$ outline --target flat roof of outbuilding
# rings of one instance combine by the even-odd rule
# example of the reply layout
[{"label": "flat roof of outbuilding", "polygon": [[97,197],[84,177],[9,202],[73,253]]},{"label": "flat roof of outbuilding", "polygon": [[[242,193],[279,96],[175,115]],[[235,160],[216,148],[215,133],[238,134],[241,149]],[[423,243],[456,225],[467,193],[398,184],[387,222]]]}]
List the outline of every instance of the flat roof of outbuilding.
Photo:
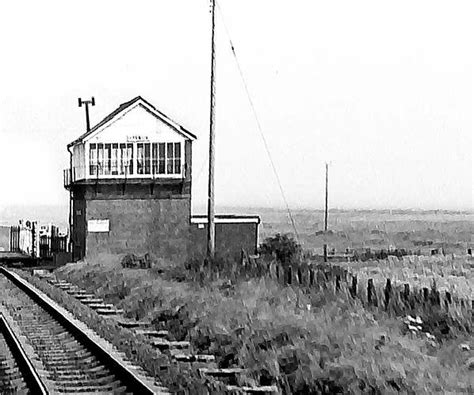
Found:
[{"label": "flat roof of outbuilding", "polygon": [[[222,214],[216,214],[215,217],[215,223],[253,223],[260,224],[260,217],[257,215],[244,215]],[[204,224],[208,223],[208,215],[191,215],[191,223],[196,224]]]}]

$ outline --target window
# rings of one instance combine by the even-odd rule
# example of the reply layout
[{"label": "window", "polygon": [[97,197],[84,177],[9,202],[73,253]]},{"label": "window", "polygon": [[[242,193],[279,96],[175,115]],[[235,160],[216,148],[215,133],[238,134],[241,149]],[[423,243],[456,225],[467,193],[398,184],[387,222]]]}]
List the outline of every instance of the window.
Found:
[{"label": "window", "polygon": [[154,175],[158,173],[158,144],[156,143],[152,143],[151,148],[152,146],[152,153],[151,151],[152,161],[152,174]]},{"label": "window", "polygon": [[104,146],[102,143],[98,143],[100,144],[97,144],[98,156],[98,173],[99,175],[103,175],[104,173]]},{"label": "window", "polygon": [[89,173],[91,176],[95,176],[98,174],[97,163],[97,148],[96,144],[90,144],[89,149]]},{"label": "window", "polygon": [[[92,176],[99,176],[103,175],[107,176],[130,175],[135,174],[142,175],[182,175],[182,164],[183,148],[179,142],[168,142],[166,143],[91,143],[89,146],[89,174]],[[134,173],[134,165],[137,168]],[[134,147],[136,144],[136,155]]]},{"label": "window", "polygon": [[160,143],[159,146],[159,153],[158,162],[159,160],[158,167],[158,173],[161,174],[165,174],[165,163],[166,159],[165,152],[165,143]]},{"label": "window", "polygon": [[174,146],[174,173],[177,174],[181,174],[181,144],[179,143],[175,143]]},{"label": "window", "polygon": [[181,174],[181,143],[167,143],[166,146],[167,155],[166,156],[166,174]]},{"label": "window", "polygon": [[119,165],[119,174],[121,175],[126,174],[126,167],[128,167],[127,160],[127,156],[126,145],[127,144],[123,143],[119,145],[119,159],[118,157]]},{"label": "window", "polygon": [[150,164],[151,160],[151,154],[150,150],[151,146],[150,143],[144,143],[144,160],[145,158],[144,167],[144,173],[147,174],[151,174],[151,168]]},{"label": "window", "polygon": [[129,143],[105,143],[107,144],[99,143],[91,143],[89,147],[89,173],[91,176],[104,175],[124,175],[133,174],[133,144]]},{"label": "window", "polygon": [[104,145],[104,174],[106,175],[110,175],[111,173],[111,145],[112,144],[108,143]]},{"label": "window", "polygon": [[174,154],[174,144],[172,143],[167,143],[167,174],[171,174],[173,173],[174,165],[174,160],[173,162]]},{"label": "window", "polygon": [[[151,143],[151,158],[152,168],[151,170],[153,175],[158,174],[158,175],[165,174],[181,174],[182,170],[181,147],[181,143]],[[145,158],[148,158],[148,153],[146,150],[145,154]],[[146,169],[145,174],[149,174]],[[147,148],[145,143],[145,145],[145,151]]]},{"label": "window", "polygon": [[144,144],[142,143],[138,143],[137,146],[137,174],[144,174]]},{"label": "window", "polygon": [[119,144],[115,143],[113,145],[112,143],[112,148],[111,167],[111,174],[114,175],[118,175],[118,145]]},{"label": "window", "polygon": [[[127,143],[127,152],[126,159],[127,157],[126,168],[126,174],[131,174],[133,174],[134,170],[134,153],[133,144],[131,143]],[[128,167],[128,173],[127,172],[127,165]]]}]

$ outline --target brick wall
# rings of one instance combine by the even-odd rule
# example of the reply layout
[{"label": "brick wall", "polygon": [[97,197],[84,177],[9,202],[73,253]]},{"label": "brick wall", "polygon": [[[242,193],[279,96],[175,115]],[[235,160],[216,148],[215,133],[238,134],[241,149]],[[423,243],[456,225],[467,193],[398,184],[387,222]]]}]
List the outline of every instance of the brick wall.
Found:
[{"label": "brick wall", "polygon": [[73,214],[72,212],[73,218],[74,230],[72,234],[73,250],[72,252],[74,261],[80,260],[84,257],[86,241],[86,205],[82,195],[76,193],[73,200],[73,208],[72,206]]},{"label": "brick wall", "polygon": [[[254,223],[215,223],[216,239],[216,255],[236,260],[240,260],[241,252],[242,248],[250,254],[254,254],[258,246],[258,224]],[[199,257],[205,256],[207,248],[207,223],[203,228],[199,228],[198,224],[191,224],[191,233],[190,237],[191,243],[189,252],[190,256]]]},{"label": "brick wall", "polygon": [[110,225],[109,232],[88,233],[86,243],[86,257],[88,258],[100,253],[119,254],[133,253],[138,254],[150,253],[156,256],[163,257],[178,262],[186,259],[189,236],[190,198],[150,199],[123,199],[93,200],[87,200],[86,219],[108,219]]}]

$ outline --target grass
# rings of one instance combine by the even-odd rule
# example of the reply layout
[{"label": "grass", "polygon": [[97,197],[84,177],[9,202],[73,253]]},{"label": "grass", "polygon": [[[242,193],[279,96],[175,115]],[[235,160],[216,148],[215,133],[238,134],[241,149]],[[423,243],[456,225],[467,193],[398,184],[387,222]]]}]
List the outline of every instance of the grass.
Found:
[{"label": "grass", "polygon": [[46,282],[22,270],[16,270],[17,273],[70,312],[78,319],[86,324],[100,336],[112,343],[118,351],[123,352],[129,360],[140,366],[151,375],[158,377],[162,384],[173,392],[191,394],[208,394],[204,381],[192,372],[179,370],[176,365],[171,364],[168,358],[152,347],[144,336],[137,334],[133,331],[122,327],[113,320],[101,316],[71,296]]},{"label": "grass", "polygon": [[468,342],[472,350],[474,344],[468,332],[452,330],[449,338],[440,333],[435,342],[430,341],[423,335],[406,334],[401,319],[387,316],[381,312],[367,310],[357,301],[344,294],[336,294],[329,289],[306,293],[291,287],[284,287],[267,279],[256,279],[229,284],[224,280],[210,282],[202,287],[192,282],[178,281],[167,269],[164,261],[161,270],[124,269],[111,259],[104,258],[100,264],[70,264],[56,271],[59,277],[67,279],[123,308],[129,317],[152,319],[157,327],[169,329],[177,340],[189,339],[199,351],[215,354],[221,367],[244,366],[250,371],[241,384],[264,384],[277,383],[285,393],[303,394],[314,393],[387,393],[400,391],[410,393],[434,393],[439,392],[472,393],[474,386],[466,361],[473,356],[472,351],[461,351],[459,344]]}]

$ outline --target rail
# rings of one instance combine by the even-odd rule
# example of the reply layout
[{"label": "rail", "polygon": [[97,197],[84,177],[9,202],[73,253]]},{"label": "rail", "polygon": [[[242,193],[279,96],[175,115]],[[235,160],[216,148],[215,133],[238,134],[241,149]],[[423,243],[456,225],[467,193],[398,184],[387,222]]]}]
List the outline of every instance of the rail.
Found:
[{"label": "rail", "polygon": [[41,295],[34,287],[14,273],[0,266],[0,273],[2,274],[21,290],[27,294],[32,300],[46,311],[58,322],[62,325],[84,346],[91,351],[106,365],[113,369],[113,370],[130,391],[134,393],[145,394],[154,394],[154,391],[134,373],[92,339],[80,328],[60,311],[50,304],[48,300]]},{"label": "rail", "polygon": [[38,394],[48,394],[49,392],[31,363],[19,341],[6,320],[3,314],[0,311],[0,331],[3,335],[26,381],[31,393]]}]

